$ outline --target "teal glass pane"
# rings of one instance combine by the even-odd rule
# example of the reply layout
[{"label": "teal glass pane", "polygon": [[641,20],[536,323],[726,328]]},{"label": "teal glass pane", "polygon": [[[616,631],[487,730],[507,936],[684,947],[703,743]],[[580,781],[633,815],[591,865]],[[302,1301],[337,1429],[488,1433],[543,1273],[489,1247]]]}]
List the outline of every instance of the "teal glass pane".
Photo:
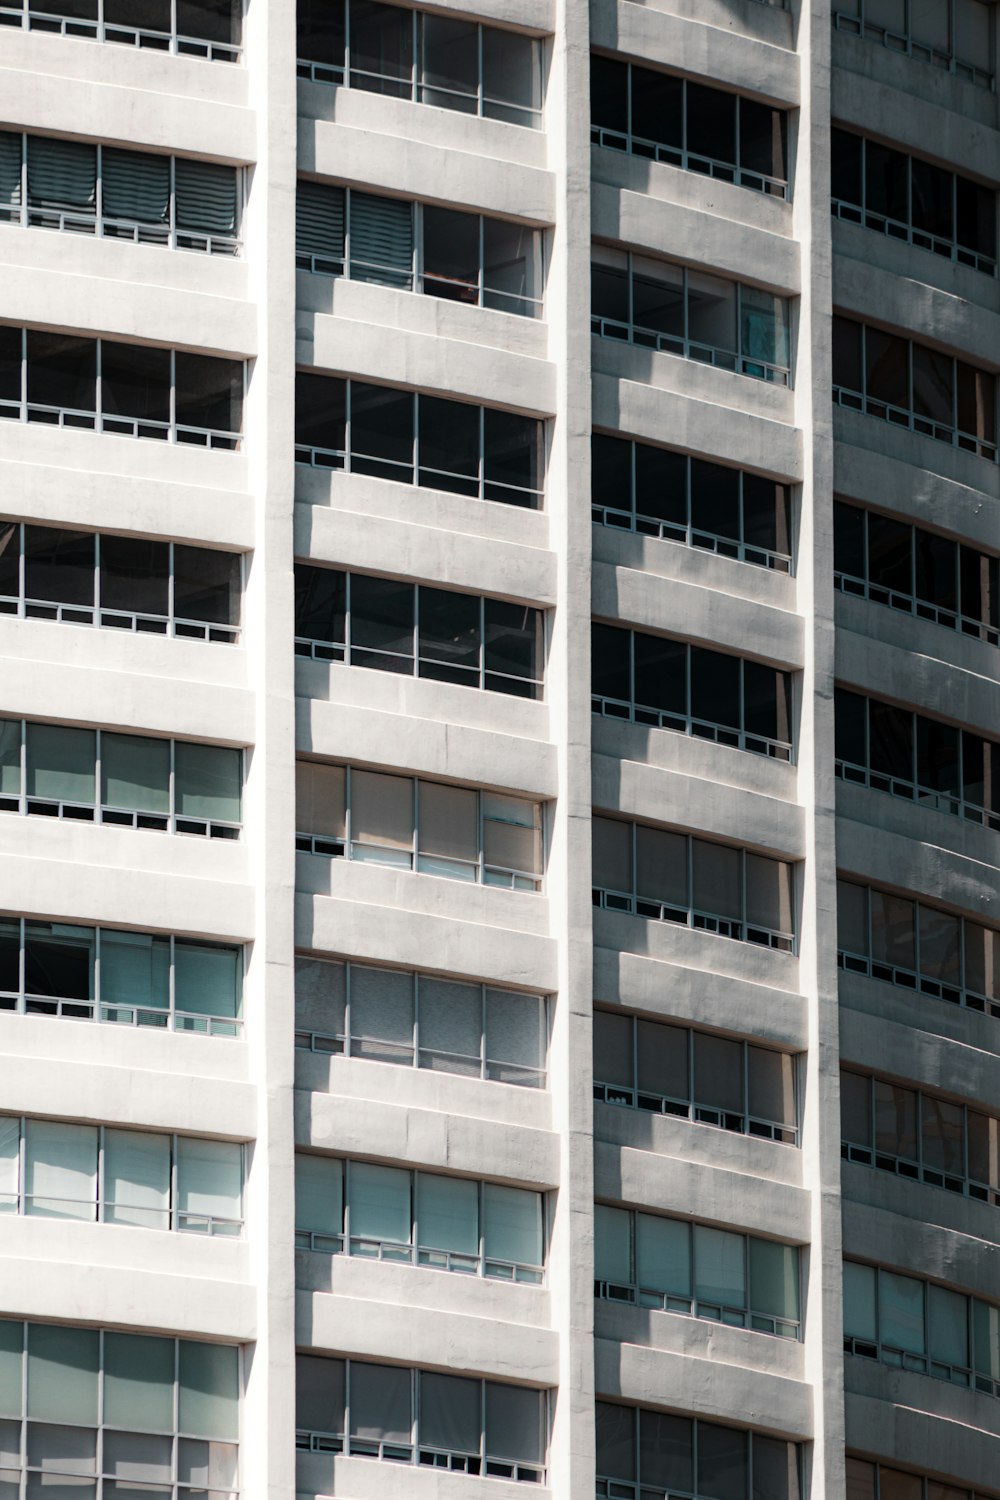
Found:
[{"label": "teal glass pane", "polygon": [[487,1258],[538,1267],[542,1266],[544,1257],[541,1194],[494,1184],[484,1184],[482,1204],[484,1247]]},{"label": "teal glass pane", "polygon": [[924,1284],[917,1279],[881,1270],[878,1279],[880,1341],[883,1346],[922,1355],[925,1351]]},{"label": "teal glass pane", "polygon": [[162,814],[169,813],[170,741],[129,735],[103,734],[101,744],[102,804],[116,808]]},{"label": "teal glass pane", "polygon": [[236,823],[241,822],[242,753],[237,750],[178,741],[175,746],[175,811],[179,816]]},{"label": "teal glass pane", "polygon": [[238,1017],[241,1010],[240,949],[176,940],[174,948],[175,980],[175,1009],[182,1012],[225,1017]]},{"label": "teal glass pane", "polygon": [[163,1010],[169,1009],[169,940],[149,934],[102,929],[100,936],[100,998],[105,1004],[126,1005]]},{"label": "teal glass pane", "polygon": [[746,286],[740,286],[741,353],[744,359],[757,361],[787,369],[789,364],[788,321],[788,309],[786,300],[770,293]]},{"label": "teal glass pane", "polygon": [[477,1256],[479,1252],[479,1212],[477,1183],[465,1179],[418,1173],[416,1180],[417,1204],[417,1241],[420,1246]]},{"label": "teal glass pane", "polygon": [[179,1357],[179,1431],[185,1434],[236,1441],[239,1434],[239,1370],[238,1351],[235,1347],[198,1343],[181,1340]]},{"label": "teal glass pane", "polygon": [[96,1331],[39,1324],[28,1324],[28,1370],[27,1415],[32,1419],[96,1426],[98,1410],[99,1335]]},{"label": "teal glass pane", "polygon": [[169,1432],[173,1430],[174,1406],[175,1344],[171,1339],[107,1332],[104,1343],[104,1420],[106,1425],[149,1432]]},{"label": "teal glass pane", "polygon": [[297,1154],[295,1158],[295,1228],[300,1230],[339,1236],[343,1227],[343,1164],[340,1159],[308,1154]]},{"label": "teal glass pane", "polygon": [[29,796],[88,804],[93,804],[95,799],[96,741],[95,731],[44,724],[28,724],[27,729],[27,791]]},{"label": "teal glass pane", "polygon": [[750,1311],[794,1321],[799,1321],[799,1259],[798,1248],[750,1237],[749,1246],[750,1297]]},{"label": "teal glass pane", "polygon": [[974,1361],[976,1371],[995,1381],[1000,1379],[1000,1309],[977,1298],[972,1298],[972,1309]]},{"label": "teal glass pane", "polygon": [[595,1204],[595,1277],[597,1281],[623,1286],[630,1286],[633,1282],[631,1246],[631,1216],[628,1210]]},{"label": "teal glass pane", "polygon": [[745,1236],[698,1225],[694,1229],[694,1241],[696,1276],[696,1295],[700,1301],[735,1308],[744,1308],[746,1303],[745,1268]]},{"label": "teal glass pane", "polygon": [[[243,1153],[240,1144],[198,1138],[180,1137],[177,1142],[177,1211],[196,1220],[211,1218],[237,1222],[242,1220]],[[186,1227],[199,1227],[195,1222]]]},{"label": "teal glass pane", "polygon": [[690,1226],[685,1222],[643,1214],[636,1214],[636,1239],[637,1279],[640,1287],[653,1291],[687,1297],[691,1296],[691,1253]]},{"label": "teal glass pane", "polygon": [[17,720],[0,720],[0,794],[9,795],[19,795],[21,788],[20,761],[21,733],[21,723]]},{"label": "teal glass pane", "polygon": [[412,1215],[411,1206],[410,1173],[404,1170],[362,1163],[352,1163],[349,1172],[349,1222],[352,1239],[360,1237],[368,1240],[401,1244],[410,1244]]},{"label": "teal glass pane", "polygon": [[853,1262],[844,1262],[844,1332],[846,1336],[873,1342],[877,1340],[876,1285],[876,1273],[874,1268]]},{"label": "teal glass pane", "polygon": [[22,1415],[23,1324],[18,1321],[0,1320],[0,1415],[17,1418]]},{"label": "teal glass pane", "polygon": [[928,1341],[931,1358],[957,1367],[962,1370],[969,1369],[969,1299],[965,1295],[937,1285],[928,1285]]}]

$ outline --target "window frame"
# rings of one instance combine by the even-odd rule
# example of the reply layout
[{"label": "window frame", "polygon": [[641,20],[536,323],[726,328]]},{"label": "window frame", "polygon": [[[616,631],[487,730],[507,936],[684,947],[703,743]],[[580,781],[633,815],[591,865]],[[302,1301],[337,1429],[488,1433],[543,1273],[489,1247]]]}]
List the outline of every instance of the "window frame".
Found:
[{"label": "window frame", "polygon": [[[642,1444],[641,1436],[642,1418],[644,1411],[655,1417],[661,1415],[660,1410],[622,1401],[607,1401],[598,1395],[597,1404],[616,1407],[632,1413],[633,1468],[634,1478],[620,1478],[600,1473],[599,1453],[596,1490],[597,1500],[642,1500],[643,1496],[659,1495],[663,1492],[644,1483],[641,1470]],[[753,1480],[755,1438],[766,1441],[783,1442],[795,1452],[796,1486],[794,1500],[799,1500],[803,1494],[802,1479],[802,1445],[779,1437],[773,1438],[767,1433],[755,1429],[682,1414],[679,1419],[690,1425],[691,1436],[692,1496],[698,1496],[699,1445],[698,1436],[700,1426],[719,1428],[724,1426],[746,1438],[745,1494],[757,1494]],[[681,1493],[671,1488],[670,1495]]]}]

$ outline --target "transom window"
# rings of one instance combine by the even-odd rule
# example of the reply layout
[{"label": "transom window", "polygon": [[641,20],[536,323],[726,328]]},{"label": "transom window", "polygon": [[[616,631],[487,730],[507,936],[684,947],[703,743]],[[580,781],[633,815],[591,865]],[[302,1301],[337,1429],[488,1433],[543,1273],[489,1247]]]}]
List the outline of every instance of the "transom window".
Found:
[{"label": "transom window", "polygon": [[844,1260],[844,1351],[995,1396],[1000,1395],[1000,1307],[938,1284],[871,1265]]},{"label": "transom window", "polygon": [[239,1500],[240,1351],[237,1347],[167,1337],[0,1319],[0,1487],[11,1496],[72,1495],[73,1500],[121,1500],[142,1490],[172,1500],[198,1500],[210,1493],[214,1500]]},{"label": "transom window", "polygon": [[243,751],[236,749],[30,721],[0,720],[0,811],[232,840],[240,837],[242,814]]},{"label": "transom window", "polygon": [[926,1091],[912,1089],[871,1075],[845,1070],[841,1072],[842,1153],[844,1160],[869,1166],[1000,1206],[1000,1119]]},{"label": "transom window", "polygon": [[523,34],[477,23],[464,17],[427,13],[368,0],[298,0],[298,76],[320,82],[342,85],[526,127],[541,128],[542,50],[540,40]]},{"label": "transom window", "polygon": [[781,198],[787,197],[787,113],[758,101],[671,74],[593,53],[591,57],[591,143],[679,167]]},{"label": "transom window", "polygon": [[531,1088],[545,1088],[548,1033],[546,997],[488,985],[446,979],[414,971],[389,969],[301,956],[295,960],[296,1046],[314,1052],[444,1072]]},{"label": "transom window", "polygon": [[235,63],[241,60],[242,0],[4,0],[0,8],[0,25],[10,25],[211,60]]},{"label": "transom window", "polygon": [[527,317],[542,316],[542,232],[515,222],[299,179],[296,204],[296,256],[298,269],[396,288]]},{"label": "transom window", "polygon": [[996,1500],[994,1497],[954,1480],[947,1481],[895,1468],[868,1460],[848,1455],[846,1464],[847,1472],[847,1492],[851,1500]]},{"label": "transom window", "polygon": [[727,1426],[649,1408],[597,1401],[596,1405],[597,1479],[596,1495],[601,1500],[666,1500],[667,1495],[702,1500],[718,1499],[742,1500],[751,1495],[764,1500],[800,1500],[800,1453],[797,1445],[750,1430]]},{"label": "transom window", "polygon": [[760,475],[703,460],[675,450],[596,432],[592,438],[592,518],[597,524],[664,538],[785,573],[791,572],[791,520],[789,487]]},{"label": "transom window", "polygon": [[993,374],[954,356],[837,314],[833,320],[833,404],[863,413],[996,462],[997,456],[996,425],[996,382]]},{"label": "transom window", "polygon": [[992,88],[994,79],[993,5],[988,0],[832,0],[833,23],[836,28],[881,44],[891,50],[951,72],[981,87]]},{"label": "transom window", "polygon": [[0,916],[0,1010],[233,1037],[242,1033],[243,960],[241,947],[173,936]]},{"label": "transom window", "polygon": [[837,881],[838,965],[847,971],[868,976],[1000,1018],[1000,932],[961,916],[892,893],[845,881]]},{"label": "transom window", "polygon": [[788,762],[792,759],[791,728],[791,675],[763,664],[670,638],[596,623],[592,627],[592,710],[601,716],[669,730]]},{"label": "transom window", "polygon": [[968,730],[837,687],[835,694],[836,736],[836,775],[845,781],[864,786],[1000,831],[1000,745]]},{"label": "transom window", "polygon": [[243,1225],[244,1148],[239,1144],[191,1137],[0,1115],[0,1213],[190,1232],[223,1237],[241,1237]]},{"label": "transom window", "polygon": [[795,1057],[790,1054],[733,1038],[616,1011],[593,1011],[594,1099],[608,1104],[649,1111],[783,1143],[799,1144]]},{"label": "transom window", "polygon": [[790,953],[796,951],[793,921],[793,866],[740,848],[712,842],[662,828],[593,815],[593,903],[603,909],[669,922]]},{"label": "transom window", "polygon": [[779,385],[790,385],[789,300],[767,291],[669,261],[595,243],[592,254],[592,334],[683,357]]},{"label": "transom window", "polygon": [[796,1340],[801,1337],[798,1248],[782,1243],[678,1219],[597,1203],[595,1207],[595,1298],[689,1316]]},{"label": "transom window", "polygon": [[218,642],[238,643],[243,585],[243,556],[238,554],[138,537],[99,534],[0,518],[0,614]]},{"label": "transom window", "polygon": [[527,698],[541,697],[544,650],[544,613],[529,606],[391,579],[296,563],[296,654],[320,661],[338,662]]},{"label": "transom window", "polygon": [[416,1369],[300,1354],[296,1361],[297,1448],[315,1453],[344,1454],[423,1466],[452,1472],[544,1484],[548,1427],[547,1392],[519,1386]]},{"label": "transom window", "polygon": [[310,1154],[296,1154],[296,1249],[332,1254],[342,1254],[526,1284],[542,1284],[544,1262],[544,1199],[539,1193],[476,1180]]},{"label": "transom window", "polygon": [[953,629],[995,645],[1000,644],[1000,558],[891,516],[834,500],[834,583],[841,592],[870,600]]},{"label": "transom window", "polygon": [[241,361],[43,330],[0,325],[0,418],[234,451],[240,447],[245,368]]},{"label": "transom window", "polygon": [[997,252],[997,200],[995,190],[935,164],[836,127],[832,131],[832,215],[928,250],[995,277]]},{"label": "transom window", "polygon": [[0,132],[0,221],[217,254],[238,254],[242,184],[237,168],[207,161],[127,150],[83,141]]},{"label": "transom window", "polygon": [[522,891],[538,891],[541,887],[543,853],[542,804],[522,798],[414,778],[310,761],[296,763],[297,847],[301,851]]},{"label": "transom window", "polygon": [[542,423],[538,419],[488,407],[357,381],[300,372],[296,377],[296,462],[323,469],[340,470],[534,509],[541,503],[543,479]]}]

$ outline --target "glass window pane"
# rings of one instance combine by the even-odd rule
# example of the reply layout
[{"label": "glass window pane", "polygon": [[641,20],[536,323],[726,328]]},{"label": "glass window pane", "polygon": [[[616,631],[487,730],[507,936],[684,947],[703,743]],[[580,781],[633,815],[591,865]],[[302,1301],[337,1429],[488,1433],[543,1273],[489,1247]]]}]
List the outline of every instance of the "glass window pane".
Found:
[{"label": "glass window pane", "polygon": [[414,826],[414,782],[411,778],[354,770],[351,776],[351,830],[352,852],[355,858],[372,858],[376,849],[400,851],[392,862],[409,868]]},{"label": "glass window pane", "polygon": [[482,1389],[479,1380],[420,1371],[419,1437],[421,1448],[427,1446],[455,1454],[478,1455],[480,1451],[482,1428]]},{"label": "glass window pane", "polygon": [[[486,988],[486,1007],[485,1053],[489,1075],[510,1082],[531,1081],[518,1075],[518,1069],[544,1070],[547,1044],[546,1009],[544,997]],[[509,1070],[495,1065],[512,1064]]]},{"label": "glass window pane", "polygon": [[735,164],[737,158],[736,145],[736,95],[688,81],[686,90],[687,108],[687,143],[689,152],[721,163]]},{"label": "glass window pane", "polygon": [[349,1168],[348,1185],[349,1222],[352,1239],[361,1238],[382,1243],[408,1245],[411,1240],[411,1174],[406,1170],[353,1161]]},{"label": "glass window pane", "polygon": [[848,1456],[846,1460],[846,1489],[848,1500],[876,1500],[876,1467],[874,1463]]},{"label": "glass window pane", "polygon": [[242,1216],[243,1149],[241,1144],[180,1136],[177,1141],[177,1210],[186,1229],[201,1229],[209,1227],[208,1221],[224,1221],[222,1225],[216,1224],[216,1232],[228,1230],[225,1221],[241,1222]]},{"label": "glass window pane", "polygon": [[343,644],[346,640],[346,590],[347,576],[342,570],[295,565],[295,632],[297,636],[312,640]]},{"label": "glass window pane", "polygon": [[970,1110],[967,1117],[968,1133],[968,1172],[971,1180],[994,1187],[1000,1186],[1000,1122],[996,1118]]},{"label": "glass window pane", "polygon": [[19,1116],[0,1116],[0,1213],[17,1212],[20,1180],[20,1146],[21,1124]]},{"label": "glass window pane", "polygon": [[10,1417],[21,1417],[23,1410],[23,1326],[21,1322],[0,1318],[0,1414]]},{"label": "glass window pane", "polygon": [[632,1216],[628,1210],[598,1203],[594,1207],[595,1263],[595,1279],[618,1286],[629,1286],[633,1284],[631,1241],[631,1224]]},{"label": "glass window pane", "polygon": [[241,818],[242,754],[240,750],[176,741],[175,746],[175,805],[178,816],[240,823]]},{"label": "glass window pane", "polygon": [[484,1252],[487,1258],[540,1268],[544,1261],[542,1196],[537,1193],[485,1182],[482,1191],[482,1209]]},{"label": "glass window pane", "polygon": [[910,970],[915,969],[915,907],[913,902],[873,889],[870,893],[872,944],[871,956],[875,962],[897,965]]},{"label": "glass window pane", "polygon": [[743,1043],[703,1033],[695,1033],[695,1078],[694,1097],[697,1104],[712,1106],[742,1114],[744,1108],[743,1087]]},{"label": "glass window pane", "polygon": [[100,946],[100,997],[104,1004],[136,1005],[166,1011],[169,1007],[170,956],[168,939],[146,934],[102,929]]},{"label": "glass window pane", "polygon": [[94,1475],[96,1471],[96,1432],[85,1428],[65,1425],[51,1425],[33,1422],[28,1425],[26,1448],[27,1463],[42,1474],[55,1476],[51,1484],[46,1478],[29,1475],[27,1494],[31,1500],[81,1500],[94,1500],[94,1485],[83,1480],[59,1479],[60,1475]]},{"label": "glass window pane", "polygon": [[688,1068],[688,1032],[685,1028],[637,1019],[637,1085],[640,1090],[680,1100],[689,1099]]},{"label": "glass window pane", "polygon": [[174,616],[179,619],[236,627],[240,624],[241,604],[241,554],[182,545],[174,545]]},{"label": "glass window pane", "polygon": [[[684,338],[684,271],[681,266],[652,257],[632,256],[630,277],[632,301],[631,320],[635,327],[676,340]],[[618,272],[612,272],[611,280],[596,259],[594,269],[618,299],[623,295],[625,289]],[[616,319],[625,322],[626,317]]]},{"label": "glass window pane", "polygon": [[596,1404],[596,1468],[598,1477],[612,1478],[627,1484],[635,1478],[636,1468],[635,1441],[636,1409],[599,1401]]},{"label": "glass window pane", "polygon": [[411,583],[353,574],[350,580],[350,629],[353,664],[409,673],[413,670],[415,592]]},{"label": "glass window pane", "polygon": [[739,102],[739,163],[744,172],[750,171],[783,180],[786,175],[787,118],[785,113],[743,96]]},{"label": "glass window pane", "polygon": [[759,361],[786,371],[790,364],[788,303],[786,299],[754,288],[740,285],[739,294],[740,320],[740,348],[747,374],[759,374],[764,372],[745,364],[749,361]]},{"label": "glass window pane", "polygon": [[377,3],[373,0],[351,0],[350,18],[351,28],[351,86],[374,92],[406,97],[410,96],[413,59],[413,21],[411,13],[394,6]]},{"label": "glass window pane", "polygon": [[482,1019],[482,991],[478,985],[466,985],[420,975],[418,985],[418,1027],[421,1065],[477,1076],[481,1073]]},{"label": "glass window pane", "polygon": [[20,923],[18,919],[8,920],[0,920],[0,993],[8,995],[18,995],[21,989],[20,974]]},{"label": "glass window pane", "polygon": [[104,1420],[108,1425],[157,1432],[171,1432],[173,1427],[175,1345],[172,1339],[107,1332],[104,1339]]},{"label": "glass window pane", "polygon": [[917,909],[920,946],[920,968],[922,973],[956,987],[961,984],[961,947],[960,919],[935,908],[918,905]]},{"label": "glass window pane", "polygon": [[370,1364],[352,1360],[350,1364],[350,1429],[352,1437],[408,1444],[412,1436],[411,1370],[384,1365]]},{"label": "glass window pane", "polygon": [[835,315],[833,319],[833,380],[836,387],[860,394],[863,389],[862,356],[862,325],[850,319]]},{"label": "glass window pane", "polygon": [[239,1352],[236,1347],[199,1343],[181,1340],[179,1346],[179,1431],[190,1435],[236,1441],[239,1435]]},{"label": "glass window pane", "polygon": [[426,103],[476,114],[479,86],[479,29],[476,23],[463,19],[426,14],[422,16],[422,99]]},{"label": "glass window pane", "polygon": [[849,882],[837,881],[837,910],[838,946],[841,950],[863,956],[869,954],[868,919],[868,894],[866,888]]},{"label": "glass window pane", "polygon": [[873,1267],[845,1260],[843,1289],[844,1301],[844,1330],[846,1336],[873,1342],[877,1339],[876,1272]]},{"label": "glass window pane", "polygon": [[485,306],[530,316],[534,312],[533,299],[540,299],[542,288],[542,245],[539,233],[522,225],[488,218],[483,218],[483,301]]},{"label": "glass window pane", "polygon": [[879,1465],[878,1482],[880,1500],[923,1500],[924,1488],[921,1476]]},{"label": "glass window pane", "polygon": [[170,759],[170,741],[130,735],[103,734],[101,745],[101,801],[105,807],[166,815],[169,811]]},{"label": "glass window pane", "polygon": [[295,445],[324,450],[328,456],[326,462],[332,467],[343,468],[346,440],[347,381],[326,376],[314,376],[298,372],[295,378]]},{"label": "glass window pane", "polygon": [[296,761],[296,824],[301,831],[342,840],[346,834],[345,787],[345,767],[325,765],[318,762]]},{"label": "glass window pane", "polygon": [[639,1413],[639,1470],[642,1483],[655,1486],[657,1490],[691,1492],[694,1488],[693,1423],[690,1419],[672,1416],[652,1410],[641,1409]]},{"label": "glass window pane", "polygon": [[630,894],[634,887],[631,848],[632,824],[595,815],[592,819],[593,851],[593,879],[596,888],[621,892]]},{"label": "glass window pane", "polygon": [[244,365],[237,361],[176,351],[175,356],[175,419],[178,426],[229,434],[237,434],[241,431],[244,376]]},{"label": "glass window pane", "polygon": [[352,191],[349,198],[350,276],[355,280],[407,289],[411,288],[413,259],[413,205],[406,201]]},{"label": "glass window pane", "polygon": [[541,424],[535,419],[486,407],[484,411],[484,493],[486,499],[515,504],[535,504],[535,491],[542,487]]},{"label": "glass window pane", "polygon": [[94,967],[95,929],[68,925],[26,922],[25,927],[25,990],[27,995],[86,1001],[92,1000],[94,993]]},{"label": "glass window pane", "polygon": [[853,1143],[869,1147],[872,1142],[872,1123],[871,1080],[866,1076],[844,1071],[841,1074],[841,1126],[843,1139]]},{"label": "glass window pane", "polygon": [[925,1353],[924,1307],[924,1286],[922,1282],[911,1277],[882,1270],[878,1272],[879,1326],[881,1343],[891,1348],[921,1354]]},{"label": "glass window pane", "polygon": [[742,851],[726,846],[707,842],[696,838],[693,842],[693,905],[696,911],[738,921],[742,920]]},{"label": "glass window pane", "polygon": [[30,1119],[25,1126],[25,1213],[49,1218],[96,1219],[98,1149],[97,1127],[74,1125]]},{"label": "glass window pane", "polygon": [[922,1158],[924,1165],[961,1177],[965,1175],[965,1112],[963,1106],[926,1094],[921,1099]]},{"label": "glass window pane", "polygon": [[223,1017],[238,1017],[242,1011],[241,949],[178,940],[175,944],[174,973],[176,1011]]},{"label": "glass window pane", "polygon": [[27,729],[27,794],[31,797],[93,805],[95,798],[96,737],[94,731],[43,724],[28,724]]},{"label": "glass window pane", "polygon": [[344,964],[297,956],[295,962],[295,1012],[297,1029],[315,1033],[343,1036],[346,1030],[346,970]]},{"label": "glass window pane", "polygon": [[635,887],[637,896],[679,909],[687,909],[689,902],[688,865],[688,836],[643,825],[636,825],[636,878]]},{"label": "glass window pane", "polygon": [[476,1181],[418,1172],[415,1176],[418,1245],[437,1250],[446,1250],[479,1257],[479,1190]]},{"label": "glass window pane", "polygon": [[421,780],[419,784],[418,819],[418,851],[421,857],[421,869],[465,879],[475,879],[479,853],[479,799],[476,791]]},{"label": "glass window pane", "polygon": [[747,1492],[748,1468],[748,1434],[744,1431],[699,1421],[697,1431],[698,1469],[697,1482],[699,1494],[715,1500],[743,1500]]},{"label": "glass window pane", "polygon": [[700,1300],[733,1308],[742,1308],[746,1306],[745,1236],[700,1225],[694,1225],[695,1293]]},{"label": "glass window pane", "polygon": [[167,616],[169,607],[169,548],[167,544],[139,538],[101,536],[100,603],[104,609],[146,615]]},{"label": "glass window pane", "polygon": [[[481,256],[479,215],[428,206],[424,211],[423,256],[424,289],[427,293],[475,305],[479,299]],[[427,17],[425,23],[433,18]]]},{"label": "glass window pane", "polygon": [[950,428],[954,419],[955,372],[954,361],[951,356],[915,343],[912,349],[913,408],[918,415]]},{"label": "glass window pane", "polygon": [[[686,717],[688,710],[688,647],[685,643],[664,637],[635,633],[633,637],[634,647],[634,701],[636,705]],[[628,640],[628,632],[614,632]]]},{"label": "glass window pane", "polygon": [[772,1241],[749,1237],[750,1309],[755,1312],[795,1321],[799,1321],[799,1254],[797,1248]]},{"label": "glass window pane", "polygon": [[296,1356],[296,1425],[298,1429],[311,1432],[343,1434],[345,1426],[345,1400],[346,1370],[345,1361],[301,1354]]},{"label": "glass window pane", "polygon": [[970,1363],[968,1328],[968,1297],[944,1287],[931,1284],[928,1288],[928,1345],[931,1358],[957,1367],[961,1370],[968,1369]]},{"label": "glass window pane", "polygon": [[334,267],[328,262],[338,262],[337,270],[341,271],[344,252],[345,210],[345,188],[300,179],[297,183],[296,200],[296,250],[298,256],[321,257],[328,263],[321,268],[332,273]]},{"label": "glass window pane", "polygon": [[419,432],[419,483],[423,486],[471,496],[478,495],[481,460],[481,408],[468,403],[421,395],[418,410]]},{"label": "glass window pane", "polygon": [[745,880],[746,884],[746,916],[748,924],[764,928],[771,932],[791,936],[794,930],[794,879],[793,868],[790,864],[749,853],[746,856]]},{"label": "glass window pane", "polygon": [[[517,678],[527,683],[541,678],[544,649],[544,616],[541,611],[516,603],[486,599],[484,603],[484,664],[487,674],[487,686],[497,690],[519,693],[529,691],[519,686]],[[511,682],[500,681],[494,674],[500,674],[516,680]]]},{"label": "glass window pane", "polygon": [[[101,340],[101,409],[105,415],[164,424],[170,421],[170,371],[171,355],[170,350]],[[111,430],[121,430],[117,423]]]},{"label": "glass window pane", "polygon": [[[764,1437],[755,1432],[752,1438],[753,1466],[752,1500],[798,1500],[799,1490],[799,1475],[798,1452],[795,1444]],[[851,1494],[849,1500],[861,1500]]]},{"label": "glass window pane", "polygon": [[129,1130],[105,1130],[103,1174],[104,1221],[160,1229],[170,1229],[171,1143],[169,1136]]},{"label": "glass window pane", "polygon": [[96,1426],[98,1414],[99,1335],[97,1331],[43,1324],[28,1324],[27,1415],[35,1420],[62,1422]]},{"label": "glass window pane", "polygon": [[736,349],[736,315],[737,293],[736,284],[723,278],[692,270],[687,273],[687,293],[688,336],[691,341],[712,350],[733,354]]},{"label": "glass window pane", "polygon": [[[26,525],[24,529],[24,590],[25,598],[63,604],[93,607],[95,592],[95,537],[92,533],[69,531],[47,526]],[[17,593],[16,559],[17,541],[16,529],[7,550],[14,565],[8,592]]]},{"label": "glass window pane", "polygon": [[[178,228],[203,235],[235,236],[238,228],[238,204],[241,186],[237,169],[222,164],[177,157],[175,161],[176,218]],[[178,0],[179,11],[184,5],[184,0]],[[202,248],[196,240],[195,247]]]},{"label": "glass window pane", "polygon": [[543,1393],[524,1388],[487,1381],[485,1388],[485,1425],[486,1451],[488,1456],[539,1465],[544,1463],[545,1438],[543,1431]]},{"label": "glass window pane", "polygon": [[594,1010],[593,1019],[594,1079],[607,1084],[617,1084],[631,1089],[634,1085],[633,1042],[632,1018],[626,1015]]},{"label": "glass window pane", "polygon": [[641,1213],[636,1215],[636,1279],[639,1287],[659,1293],[668,1293],[682,1297],[690,1297],[692,1292],[691,1248],[691,1226],[686,1222]]},{"label": "glass window pane", "polygon": [[905,409],[910,406],[910,389],[908,369],[908,346],[906,340],[870,326],[865,328],[866,390],[869,398]]},{"label": "glass window pane", "polygon": [[796,1125],[795,1060],[792,1055],[750,1045],[747,1050],[748,1076],[748,1112],[758,1119],[792,1127]]},{"label": "glass window pane", "polygon": [[105,1494],[112,1500],[136,1500],[143,1494],[165,1494],[169,1491],[148,1490],[139,1482],[132,1491],[130,1481],[170,1482],[173,1464],[173,1439],[169,1436],[154,1436],[147,1433],[129,1433],[105,1431],[103,1442],[102,1473],[118,1482],[105,1484]]},{"label": "glass window pane", "polygon": [[484,792],[481,796],[483,821],[483,860],[488,868],[539,875],[542,867],[541,809],[538,804],[521,799]]},{"label": "glass window pane", "polygon": [[297,1152],[295,1159],[295,1224],[297,1229],[338,1236],[343,1231],[343,1164],[341,1159]]},{"label": "glass window pane", "polygon": [[17,720],[0,720],[0,793],[17,796],[21,789],[21,722]]},{"label": "glass window pane", "polygon": [[82,142],[29,135],[27,139],[28,206],[75,211],[93,211],[96,197],[97,154],[95,146]]},{"label": "glass window pane", "polygon": [[915,1161],[917,1157],[917,1092],[876,1079],[874,1083],[875,1141],[876,1149],[892,1155],[900,1155]]},{"label": "glass window pane", "polygon": [[407,483],[413,483],[414,397],[412,393],[351,380],[350,387],[350,420],[351,466],[355,471]]},{"label": "glass window pane", "polygon": [[405,972],[350,965],[350,1023],[352,1055],[388,1062],[413,1063],[414,1007],[414,975]]},{"label": "glass window pane", "polygon": [[540,123],[536,116],[541,104],[541,48],[538,40],[519,33],[485,25],[482,29],[483,70],[483,115],[523,126],[536,126]]},{"label": "glass window pane", "polygon": [[419,594],[419,637],[420,675],[443,681],[478,687],[481,661],[481,602],[478,597],[459,594],[452,591],[421,587]]}]

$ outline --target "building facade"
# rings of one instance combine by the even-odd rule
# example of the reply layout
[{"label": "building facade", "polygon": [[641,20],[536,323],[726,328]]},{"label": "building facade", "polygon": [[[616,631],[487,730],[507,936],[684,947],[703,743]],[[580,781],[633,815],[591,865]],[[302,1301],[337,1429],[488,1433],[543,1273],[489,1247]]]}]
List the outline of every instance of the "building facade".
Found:
[{"label": "building facade", "polygon": [[998,1500],[1000,1486],[1000,709],[996,5],[960,0],[440,0],[428,7],[358,1],[4,0],[0,17],[0,1486],[1,1500],[473,1500],[535,1492],[567,1500]]}]

